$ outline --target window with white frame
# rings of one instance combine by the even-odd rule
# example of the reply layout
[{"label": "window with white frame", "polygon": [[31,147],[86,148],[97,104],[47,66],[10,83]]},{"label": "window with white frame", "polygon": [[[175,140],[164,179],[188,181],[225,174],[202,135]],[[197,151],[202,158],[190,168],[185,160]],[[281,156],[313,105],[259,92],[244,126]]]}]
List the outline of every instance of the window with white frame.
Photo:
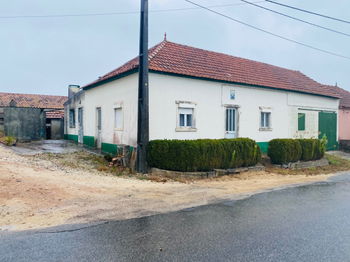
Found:
[{"label": "window with white frame", "polygon": [[122,130],[123,128],[123,108],[121,107],[117,107],[119,108],[114,108],[114,128],[118,130]]},{"label": "window with white frame", "polygon": [[271,112],[261,112],[260,127],[261,128],[266,129],[270,129],[271,127]]},{"label": "window with white frame", "polygon": [[179,127],[182,128],[193,128],[194,126],[193,121],[193,117],[194,109],[192,108],[183,108],[179,107]]}]

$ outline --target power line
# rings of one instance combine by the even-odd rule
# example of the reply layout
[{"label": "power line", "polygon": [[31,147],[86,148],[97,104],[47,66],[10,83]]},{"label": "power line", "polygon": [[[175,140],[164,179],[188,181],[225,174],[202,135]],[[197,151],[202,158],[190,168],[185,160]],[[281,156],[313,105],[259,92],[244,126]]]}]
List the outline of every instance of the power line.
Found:
[{"label": "power line", "polygon": [[315,50],[321,52],[331,55],[339,57],[350,60],[350,57],[340,54],[330,51],[316,47],[285,37],[266,30],[249,24],[229,16],[211,9],[209,8],[196,3],[189,0],[183,0],[203,9],[221,16],[238,23],[254,29],[265,33],[276,37],[296,44]]},{"label": "power line", "polygon": [[291,19],[317,27],[328,31],[346,36],[350,37],[350,34],[335,30],[331,28],[326,27],[310,22],[292,16],[276,11],[272,9],[267,8],[255,3],[244,0],[240,0],[243,2],[262,9],[272,12],[277,14]]},{"label": "power line", "polygon": [[[28,15],[6,16],[0,16],[0,19],[9,19],[30,18],[55,18],[76,17],[80,17],[101,16],[109,16],[122,15],[139,14],[139,11],[128,11],[124,12],[114,12],[96,13],[74,14],[67,14],[45,15]],[[191,8],[181,8],[167,9],[151,10],[148,12],[153,13],[173,12],[184,11],[197,10],[201,8],[197,7],[193,7]],[[215,8],[230,7],[234,6],[245,5],[245,3],[237,3],[233,4],[229,4],[217,5],[208,6],[211,8]],[[252,2],[255,3],[262,3],[266,1],[262,0],[261,0],[259,1]]]},{"label": "power line", "polygon": [[334,20],[336,21],[350,24],[350,21],[345,20],[329,16],[307,10],[296,7],[295,7],[288,5],[284,4],[269,0],[264,0],[267,2],[271,3],[285,7],[289,8],[303,12],[314,15],[323,17],[329,19]]}]

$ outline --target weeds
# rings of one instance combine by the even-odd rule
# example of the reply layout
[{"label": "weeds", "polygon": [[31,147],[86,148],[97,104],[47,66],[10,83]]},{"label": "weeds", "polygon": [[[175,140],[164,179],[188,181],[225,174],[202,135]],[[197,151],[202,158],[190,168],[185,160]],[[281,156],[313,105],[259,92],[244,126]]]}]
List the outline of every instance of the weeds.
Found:
[{"label": "weeds", "polygon": [[325,154],[325,158],[329,161],[329,165],[328,166],[320,167],[314,167],[302,169],[295,169],[297,170],[289,169],[284,169],[271,166],[266,167],[266,171],[271,173],[275,173],[285,175],[312,175],[329,174],[344,171],[350,170],[350,160],[347,160],[335,155]]}]

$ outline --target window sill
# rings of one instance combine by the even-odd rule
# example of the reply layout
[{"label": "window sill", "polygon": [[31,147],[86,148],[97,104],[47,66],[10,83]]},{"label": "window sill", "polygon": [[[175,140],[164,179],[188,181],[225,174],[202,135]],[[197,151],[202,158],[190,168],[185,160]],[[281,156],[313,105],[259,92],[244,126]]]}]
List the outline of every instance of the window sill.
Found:
[{"label": "window sill", "polygon": [[272,131],[272,128],[259,128],[259,131]]},{"label": "window sill", "polygon": [[181,128],[179,127],[174,130],[177,132],[196,132],[197,130],[197,128]]},{"label": "window sill", "polygon": [[115,131],[121,132],[119,131],[124,131],[123,128],[114,128],[114,132]]}]

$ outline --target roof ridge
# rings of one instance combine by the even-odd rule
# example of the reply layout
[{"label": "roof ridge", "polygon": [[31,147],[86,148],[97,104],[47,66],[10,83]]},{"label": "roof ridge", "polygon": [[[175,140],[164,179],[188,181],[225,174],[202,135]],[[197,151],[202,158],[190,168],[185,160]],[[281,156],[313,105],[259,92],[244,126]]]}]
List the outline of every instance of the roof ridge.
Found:
[{"label": "roof ridge", "polygon": [[149,62],[160,52],[167,43],[168,42],[167,40],[163,40],[162,42],[155,46],[154,47],[155,49],[151,52],[153,53],[149,54],[148,59]]},{"label": "roof ridge", "polygon": [[22,93],[16,93],[4,92],[0,92],[0,95],[19,95],[24,96],[22,95],[26,96],[30,95],[35,96],[40,96],[61,97],[67,98],[67,96],[55,95],[40,94],[36,94]]}]

